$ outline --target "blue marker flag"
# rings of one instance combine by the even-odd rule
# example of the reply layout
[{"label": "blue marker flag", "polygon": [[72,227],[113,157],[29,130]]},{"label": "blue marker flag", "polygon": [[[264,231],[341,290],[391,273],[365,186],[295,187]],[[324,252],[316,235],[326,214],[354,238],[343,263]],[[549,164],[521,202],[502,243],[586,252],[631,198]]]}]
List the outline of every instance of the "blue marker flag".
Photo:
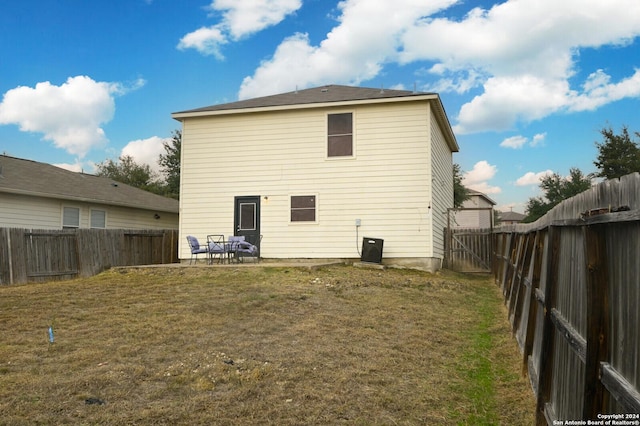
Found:
[{"label": "blue marker flag", "polygon": [[50,343],[54,343],[54,336],[53,327],[51,326],[50,325],[48,329],[49,341]]}]

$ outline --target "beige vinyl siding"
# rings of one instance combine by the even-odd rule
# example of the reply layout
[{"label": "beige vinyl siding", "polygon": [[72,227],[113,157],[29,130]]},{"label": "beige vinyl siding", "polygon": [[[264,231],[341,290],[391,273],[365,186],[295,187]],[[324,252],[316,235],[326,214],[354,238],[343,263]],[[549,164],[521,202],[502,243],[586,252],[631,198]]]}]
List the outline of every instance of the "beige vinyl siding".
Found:
[{"label": "beige vinyl siding", "polygon": [[[185,119],[183,130],[181,200],[181,258],[187,258],[189,253],[185,237],[192,234],[203,240],[207,234],[233,234],[234,196],[261,195],[262,256],[278,258],[301,257],[357,257],[363,236],[385,239],[384,257],[425,257],[431,254],[429,148],[429,119],[427,102],[407,102],[391,106],[367,105],[350,108],[323,108],[280,112],[230,115]],[[327,158],[326,114],[352,111],[354,122],[354,157]],[[317,219],[315,223],[291,223],[289,208],[291,195],[317,195]],[[355,219],[361,219],[362,223],[356,240]]]},{"label": "beige vinyl siding", "polygon": [[178,223],[178,214],[159,212],[160,219],[154,219],[154,211],[127,208],[47,198],[4,193],[0,193],[0,227],[13,227],[39,229],[62,229],[62,216],[64,207],[74,207],[80,209],[80,228],[90,228],[90,209],[106,211],[106,226],[110,229],[177,229]]},{"label": "beige vinyl siding", "polygon": [[[465,210],[459,211],[452,215],[451,223],[452,227],[467,228],[488,228],[492,226],[492,222],[493,210]],[[463,208],[491,208],[493,205],[483,197],[474,195],[463,203]]]},{"label": "beige vinyl siding", "polygon": [[[114,229],[177,229],[178,225],[178,214],[165,212],[158,212],[159,219],[154,218],[155,212],[150,210],[130,209],[122,207],[93,205],[92,208],[99,209],[105,209],[107,212],[107,228]],[[86,227],[89,227],[88,217]]]},{"label": "beige vinyl siding", "polygon": [[491,227],[492,210],[483,211],[463,211],[452,214],[451,223],[451,228],[487,228]]},{"label": "beige vinyl siding", "polygon": [[52,229],[62,229],[62,207],[59,200],[54,200],[7,193],[0,193],[0,227],[25,228]]},{"label": "beige vinyl siding", "polygon": [[443,134],[437,123],[435,115],[431,112],[430,116],[432,121],[431,132],[431,156],[433,172],[432,180],[433,184],[433,213],[432,217],[433,221],[433,250],[430,257],[443,259],[444,255],[444,230],[447,225],[447,209],[453,207],[453,154],[446,142]]}]

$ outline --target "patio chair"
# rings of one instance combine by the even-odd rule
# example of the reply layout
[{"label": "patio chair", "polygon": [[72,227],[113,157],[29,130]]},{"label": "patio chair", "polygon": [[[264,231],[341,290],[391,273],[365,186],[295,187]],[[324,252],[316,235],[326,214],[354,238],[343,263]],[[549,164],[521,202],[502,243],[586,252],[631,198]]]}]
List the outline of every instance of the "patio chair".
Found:
[{"label": "patio chair", "polygon": [[218,263],[224,263],[225,259],[228,259],[229,253],[229,246],[224,239],[224,235],[207,235],[207,244],[209,256],[209,263],[213,263],[213,260],[218,257]]},{"label": "patio chair", "polygon": [[233,259],[237,262],[244,262],[244,257],[251,257],[255,262],[259,261],[259,254],[258,247],[245,240],[245,236],[230,236],[228,240],[229,254],[233,256]]},{"label": "patio chair", "polygon": [[191,253],[190,266],[195,258],[195,263],[197,263],[199,254],[203,254],[208,255],[209,251],[207,246],[201,246],[197,238],[190,235],[186,237],[188,241],[190,247]]}]

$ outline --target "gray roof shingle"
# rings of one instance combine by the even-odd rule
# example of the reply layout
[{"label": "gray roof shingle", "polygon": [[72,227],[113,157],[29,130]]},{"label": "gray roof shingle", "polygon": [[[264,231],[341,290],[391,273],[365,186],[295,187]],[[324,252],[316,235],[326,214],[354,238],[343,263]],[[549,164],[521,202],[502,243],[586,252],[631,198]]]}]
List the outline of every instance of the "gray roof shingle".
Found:
[{"label": "gray roof shingle", "polygon": [[179,213],[179,204],[177,200],[157,195],[110,179],[89,174],[72,172],[49,164],[2,155],[0,155],[0,192],[19,194],[75,201],[89,202],[110,205],[174,213]]},{"label": "gray roof shingle", "polygon": [[228,110],[258,108],[284,106],[303,105],[317,103],[323,103],[393,98],[414,96],[435,95],[434,93],[420,92],[415,92],[403,90],[394,90],[378,88],[366,88],[337,85],[328,85],[323,86],[268,96],[215,105],[173,113],[180,114],[202,112],[224,111]]},{"label": "gray roof shingle", "polygon": [[508,212],[501,212],[499,213],[501,221],[516,221],[518,222],[523,220],[526,216],[526,215],[516,212],[510,211],[506,211]]}]

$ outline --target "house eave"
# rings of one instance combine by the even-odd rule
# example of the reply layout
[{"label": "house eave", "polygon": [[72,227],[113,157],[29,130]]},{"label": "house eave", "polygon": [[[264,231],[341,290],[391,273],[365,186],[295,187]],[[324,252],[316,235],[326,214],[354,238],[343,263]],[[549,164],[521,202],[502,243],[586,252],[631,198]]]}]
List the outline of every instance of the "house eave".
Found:
[{"label": "house eave", "polygon": [[20,195],[43,198],[66,201],[88,203],[135,209],[151,211],[178,214],[180,209],[169,209],[162,207],[153,207],[134,205],[127,203],[123,203],[86,197],[67,195],[60,195],[35,191],[17,190],[9,188],[1,188],[0,193],[6,193],[16,195]]},{"label": "house eave", "polygon": [[452,152],[459,152],[459,146],[456,138],[441,100],[439,96],[436,93],[435,98],[431,103],[435,108],[435,114],[440,126],[444,133],[445,138],[449,147]]},{"label": "house eave", "polygon": [[422,95],[395,97],[389,98],[350,100],[321,102],[268,106],[240,108],[201,110],[177,112],[172,114],[172,118],[180,121],[181,119],[222,115],[242,114],[292,110],[337,107],[359,105],[376,104],[402,102],[429,101],[438,99],[437,94],[423,94]]}]

